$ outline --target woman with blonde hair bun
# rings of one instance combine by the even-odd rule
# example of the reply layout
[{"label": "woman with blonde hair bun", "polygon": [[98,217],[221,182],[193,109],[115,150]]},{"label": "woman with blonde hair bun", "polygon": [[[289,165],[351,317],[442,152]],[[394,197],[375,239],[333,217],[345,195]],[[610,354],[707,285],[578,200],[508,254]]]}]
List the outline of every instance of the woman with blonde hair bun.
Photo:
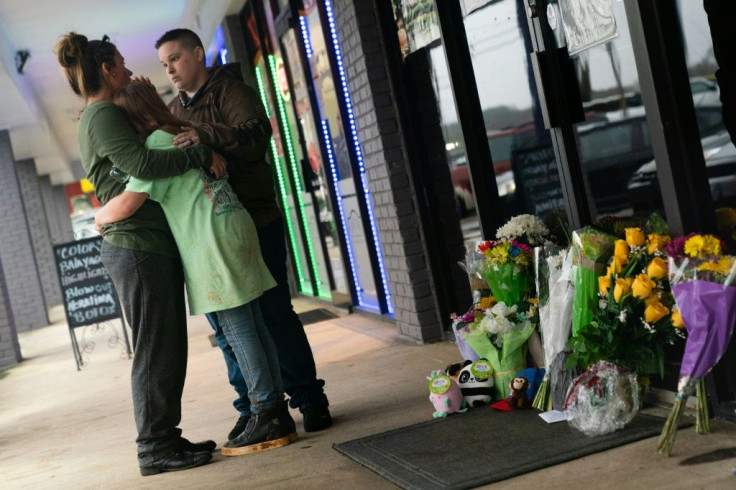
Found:
[{"label": "woman with blonde hair bun", "polygon": [[[162,472],[188,469],[208,463],[216,446],[213,440],[194,444],[180,436],[181,400],[187,365],[187,336],[181,260],[164,214],[157,203],[147,200],[133,216],[104,228],[101,258],[113,282],[127,322],[131,328],[135,352],[132,365],[131,379],[138,457],[141,475],[146,476]],[[105,203],[122,192],[130,176],[151,179],[179,175],[193,168],[205,167],[218,176],[224,172],[225,161],[206,147],[193,146],[186,149],[152,150],[145,148],[123,111],[111,102],[115,92],[130,82],[132,72],[126,68],[124,58],[107,36],[93,41],[74,31],[61,37],[56,46],[56,54],[63,73],[72,90],[84,100],[85,106],[78,121],[78,140],[81,162],[100,202]]]}]

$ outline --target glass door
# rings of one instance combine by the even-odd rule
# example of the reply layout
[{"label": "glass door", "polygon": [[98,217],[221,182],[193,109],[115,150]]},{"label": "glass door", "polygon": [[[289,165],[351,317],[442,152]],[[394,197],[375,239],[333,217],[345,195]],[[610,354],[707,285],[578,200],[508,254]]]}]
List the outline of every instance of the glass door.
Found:
[{"label": "glass door", "polygon": [[[649,120],[661,120],[661,114],[647,114],[641,87],[649,73],[640,79],[640,71],[650,69],[641,59],[635,59],[635,50],[645,49],[632,40],[630,25],[634,28],[644,20],[628,17],[641,14],[635,9],[627,10],[621,1],[590,0],[586,2],[573,0],[547,1],[524,0],[532,29],[533,48],[530,57],[536,61],[535,78],[545,120],[552,129],[550,133],[558,164],[565,169],[572,184],[565,203],[576,208],[578,221],[584,224],[607,215],[615,215],[627,221],[642,222],[655,211],[666,216],[668,212],[659,187]],[[703,33],[708,33],[702,11],[697,15],[691,11],[697,7],[683,1],[679,18],[687,25],[699,18],[700,26],[685,29],[681,44],[670,46],[672,50],[684,49],[697,54],[697,64],[690,65],[691,87],[700,140],[707,153],[711,139],[723,134],[717,101],[718,91],[710,79],[714,65],[708,46],[703,46]],[[667,371],[677,374],[681,357],[681,345],[666,349]],[[676,391],[677,378],[652,376],[653,387]]]},{"label": "glass door", "polygon": [[500,199],[509,215],[532,214],[552,222],[564,216],[564,200],[550,135],[543,122],[541,104],[528,54],[532,49],[532,42],[523,1],[494,2],[469,13],[463,19],[485,126],[485,130]]}]

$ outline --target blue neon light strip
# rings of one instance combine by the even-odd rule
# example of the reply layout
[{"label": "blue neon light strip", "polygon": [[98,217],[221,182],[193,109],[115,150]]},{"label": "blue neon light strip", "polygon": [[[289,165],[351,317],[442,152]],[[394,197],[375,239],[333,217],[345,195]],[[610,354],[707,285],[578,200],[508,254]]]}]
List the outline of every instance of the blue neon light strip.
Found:
[{"label": "blue neon light strip", "polygon": [[306,53],[308,59],[312,59],[313,51],[309,34],[306,18],[303,16],[299,16],[300,29]]},{"label": "blue neon light strip", "polygon": [[322,132],[327,152],[327,157],[329,164],[330,173],[333,183],[333,190],[337,202],[339,215],[343,226],[346,245],[350,265],[355,289],[357,296],[359,305],[363,304],[363,290],[360,285],[353,252],[353,248],[349,228],[349,224],[345,215],[342,199],[339,187],[340,175],[337,167],[332,148],[332,138],[329,129],[328,123],[326,119],[321,119]]},{"label": "blue neon light strip", "polygon": [[388,284],[383,253],[375,218],[373,211],[374,207],[367,181],[361,146],[353,112],[351,97],[348,88],[347,79],[343,65],[340,45],[338,40],[332,7],[330,0],[324,0],[332,43],[335,52],[340,79],[340,83],[347,110],[347,114],[360,175],[361,184],[367,203],[368,215],[380,273],[388,311],[391,316],[395,313]]}]

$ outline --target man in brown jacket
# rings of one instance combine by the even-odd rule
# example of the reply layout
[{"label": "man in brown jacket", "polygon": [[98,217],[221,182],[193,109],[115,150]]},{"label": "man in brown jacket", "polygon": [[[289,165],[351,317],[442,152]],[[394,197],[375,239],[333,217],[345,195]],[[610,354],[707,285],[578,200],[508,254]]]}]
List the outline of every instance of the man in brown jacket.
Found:
[{"label": "man in brown jacket", "polygon": [[[290,407],[299,409],[303,415],[305,432],[328,428],[332,422],[328,407],[328,401],[323,391],[324,381],[317,379],[313,355],[302,325],[291,304],[286,265],[286,247],[283,219],[276,200],[273,171],[265,157],[273,130],[257,93],[243,82],[239,64],[233,63],[207,70],[204,47],[199,37],[189,29],[175,29],[165,33],[155,44],[159,58],[171,83],[179,89],[179,95],[168,104],[172,113],[191,124],[174,138],[174,144],[181,148],[197,144],[209,146],[219,152],[228,162],[229,183],[255,221],[263,259],[279,286],[266,292],[259,300],[263,316],[276,346],[285,390],[290,398]],[[233,353],[214,316],[207,315],[224,355],[230,382],[238,395],[234,405],[241,415],[227,439],[233,439],[242,433],[250,416],[250,405],[247,394],[247,386]]]}]

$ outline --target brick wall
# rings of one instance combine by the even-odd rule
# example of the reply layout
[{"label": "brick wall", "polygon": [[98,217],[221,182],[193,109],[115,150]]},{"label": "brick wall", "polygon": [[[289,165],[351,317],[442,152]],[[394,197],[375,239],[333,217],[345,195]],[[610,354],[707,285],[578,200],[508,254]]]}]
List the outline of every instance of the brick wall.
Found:
[{"label": "brick wall", "polygon": [[16,364],[22,360],[15,327],[13,315],[10,306],[5,277],[3,271],[2,264],[0,261],[0,368],[8,367]]},{"label": "brick wall", "polygon": [[66,194],[62,185],[52,186],[49,176],[43,176],[38,178],[38,183],[41,194],[48,225],[51,243],[56,244],[68,242],[73,240],[73,235]]},{"label": "brick wall", "polygon": [[37,266],[46,308],[62,304],[62,299],[58,276],[56,270],[46,213],[33,160],[16,161],[17,174],[28,223],[30,235]]},{"label": "brick wall", "polygon": [[0,181],[0,196],[2,196],[2,207],[0,211],[0,230],[3,238],[0,242],[0,253],[10,304],[15,320],[15,326],[18,332],[44,326],[49,323],[28,226],[8,131],[0,131],[0,173],[3,177]]},{"label": "brick wall", "polygon": [[416,195],[407,171],[408,164],[389,77],[379,27],[371,0],[335,0],[333,4],[350,91],[364,155],[365,165],[388,275],[389,285],[395,308],[395,318],[400,334],[419,341],[434,341],[443,338],[443,326],[438,314],[432,279],[429,273],[426,244],[417,210]]}]

